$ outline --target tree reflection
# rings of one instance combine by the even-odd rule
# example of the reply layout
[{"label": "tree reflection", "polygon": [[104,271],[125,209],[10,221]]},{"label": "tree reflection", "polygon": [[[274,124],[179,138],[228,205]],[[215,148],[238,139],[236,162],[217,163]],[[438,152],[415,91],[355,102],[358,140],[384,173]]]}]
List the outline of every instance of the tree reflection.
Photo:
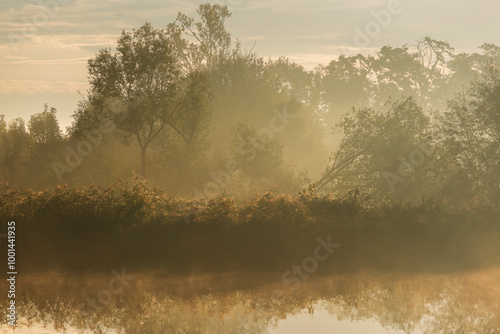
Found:
[{"label": "tree reflection", "polygon": [[[95,294],[106,282],[107,277],[77,278],[54,274],[49,277],[33,277],[24,280],[18,301],[19,325],[29,327],[35,324],[53,325],[60,332],[71,327],[98,333],[267,333],[284,318],[302,313],[313,313],[319,309],[327,310],[331,317],[341,321],[360,321],[373,319],[386,328],[411,333],[498,333],[500,329],[499,289],[495,285],[500,275],[500,270],[490,270],[486,272],[455,275],[426,275],[407,277],[384,274],[353,274],[331,277],[323,277],[305,283],[296,291],[286,290],[282,283],[266,279],[259,282],[256,277],[230,280],[222,275],[212,277],[172,279],[149,275],[138,276],[131,284],[130,289],[124,289],[105,306],[82,308],[82,301]],[[283,293],[279,298],[271,297],[271,292],[281,286]],[[7,328],[5,317],[2,321],[2,327]]]}]

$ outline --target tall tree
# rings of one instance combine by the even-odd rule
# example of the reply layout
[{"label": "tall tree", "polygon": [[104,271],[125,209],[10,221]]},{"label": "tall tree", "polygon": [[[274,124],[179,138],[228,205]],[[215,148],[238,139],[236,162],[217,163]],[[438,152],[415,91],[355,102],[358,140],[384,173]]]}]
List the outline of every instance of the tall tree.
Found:
[{"label": "tall tree", "polygon": [[394,99],[398,99],[402,96],[412,96],[416,102],[421,102],[425,99],[427,87],[425,72],[424,68],[418,60],[417,55],[410,52],[408,47],[406,45],[396,48],[385,46],[381,48],[376,57],[370,57],[370,66],[376,77],[376,83],[373,93],[375,104],[382,105],[390,98]]},{"label": "tall tree", "polygon": [[200,5],[197,12],[201,20],[196,23],[194,18],[190,17],[183,13],[179,12],[176,21],[167,25],[167,31],[175,43],[177,54],[184,66],[188,71],[205,67],[211,72],[217,63],[229,56],[231,44],[231,36],[225,27],[225,21],[232,16],[226,5],[205,3]]},{"label": "tall tree", "polygon": [[[74,134],[82,133],[106,119],[113,121],[126,143],[132,137],[139,146],[141,154],[141,174],[146,177],[147,153],[149,149],[166,129],[173,131],[181,140],[188,141],[194,136],[193,131],[202,131],[207,124],[201,122],[188,129],[183,125],[187,118],[191,119],[197,115],[186,111],[187,107],[197,108],[208,101],[198,101],[193,105],[193,94],[200,94],[200,90],[206,89],[205,75],[182,75],[173,47],[173,41],[165,30],[152,28],[151,24],[147,23],[142,26],[129,32],[123,31],[117,42],[117,50],[114,54],[108,49],[104,49],[88,62],[90,87],[88,101],[75,113]],[[201,96],[207,96],[204,92]]]},{"label": "tall tree", "polygon": [[444,145],[449,155],[453,157],[455,169],[454,182],[447,188],[452,189],[457,183],[464,188],[465,183],[472,189],[473,193],[496,203],[500,203],[500,93],[500,71],[495,67],[490,67],[484,74],[475,81],[467,93],[462,94],[450,102],[448,109],[441,120],[444,134]]},{"label": "tall tree", "polygon": [[355,56],[346,56],[342,55],[336,60],[331,61],[328,66],[318,68],[321,78],[318,82],[318,88],[321,92],[320,95],[326,109],[326,120],[332,126],[340,120],[340,117],[353,107],[360,107],[368,106],[370,102],[370,96],[373,89],[373,83],[369,78],[371,70],[367,57],[360,54]]}]

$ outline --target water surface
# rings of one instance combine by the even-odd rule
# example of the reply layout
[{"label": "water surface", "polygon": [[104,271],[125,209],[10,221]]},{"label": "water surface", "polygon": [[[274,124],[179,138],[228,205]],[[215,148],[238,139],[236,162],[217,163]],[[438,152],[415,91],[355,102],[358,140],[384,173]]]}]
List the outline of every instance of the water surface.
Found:
[{"label": "water surface", "polygon": [[[303,281],[297,289],[292,289],[274,275],[227,274],[172,277],[156,274],[130,274],[134,277],[119,286],[113,275],[64,275],[55,273],[32,275],[19,280],[20,293],[17,298],[19,321],[15,333],[236,333],[437,333],[500,333],[500,270],[491,269],[486,271],[449,274],[404,274],[360,273],[325,276]],[[12,333],[3,318],[2,333]]]}]

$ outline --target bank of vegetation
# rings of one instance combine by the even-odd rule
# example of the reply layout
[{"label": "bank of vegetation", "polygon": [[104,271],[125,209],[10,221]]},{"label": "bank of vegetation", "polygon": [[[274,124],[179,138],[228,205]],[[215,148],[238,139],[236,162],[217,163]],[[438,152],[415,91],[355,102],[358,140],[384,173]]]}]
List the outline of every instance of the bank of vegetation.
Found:
[{"label": "bank of vegetation", "polygon": [[351,191],[339,196],[318,194],[313,187],[293,197],[270,191],[244,203],[221,197],[207,201],[172,199],[156,189],[151,188],[140,177],[130,182],[122,182],[110,187],[73,188],[61,186],[52,191],[35,192],[2,187],[0,195],[0,218],[3,228],[7,221],[16,220],[18,265],[20,271],[97,271],[124,266],[131,269],[164,270],[169,273],[220,272],[247,270],[255,272],[281,271],[302,263],[304,259],[311,256],[318,245],[317,237],[341,244],[329,258],[318,266],[318,272],[335,272],[374,269],[409,271],[442,271],[475,269],[500,264],[500,225],[498,221],[498,208],[486,203],[474,202],[456,207],[440,201],[424,200],[411,204],[404,204],[383,200],[374,200],[359,191]]}]

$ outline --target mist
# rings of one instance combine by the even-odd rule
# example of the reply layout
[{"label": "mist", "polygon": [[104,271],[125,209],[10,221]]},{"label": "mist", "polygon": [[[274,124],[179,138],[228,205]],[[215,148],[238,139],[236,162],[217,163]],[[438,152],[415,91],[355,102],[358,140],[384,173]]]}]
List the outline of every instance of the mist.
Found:
[{"label": "mist", "polygon": [[8,313],[0,328],[30,332],[88,331],[98,333],[300,333],[289,317],[299,317],[298,326],[317,326],[317,331],[416,333],[451,332],[498,333],[500,311],[493,301],[500,293],[495,286],[500,262],[500,165],[500,46],[478,39],[476,51],[464,51],[445,40],[427,35],[395,45],[366,48],[402,9],[400,1],[391,1],[360,28],[355,29],[354,46],[346,46],[341,54],[312,67],[292,60],[287,52],[273,58],[259,55],[259,41],[247,48],[231,30],[232,6],[208,3],[198,5],[196,13],[179,11],[173,20],[146,22],[115,35],[112,46],[101,48],[85,61],[87,86],[74,108],[71,125],[63,129],[59,111],[48,102],[28,117],[10,117],[14,112],[0,114],[0,214],[2,261],[9,264],[8,298],[1,301]]}]

